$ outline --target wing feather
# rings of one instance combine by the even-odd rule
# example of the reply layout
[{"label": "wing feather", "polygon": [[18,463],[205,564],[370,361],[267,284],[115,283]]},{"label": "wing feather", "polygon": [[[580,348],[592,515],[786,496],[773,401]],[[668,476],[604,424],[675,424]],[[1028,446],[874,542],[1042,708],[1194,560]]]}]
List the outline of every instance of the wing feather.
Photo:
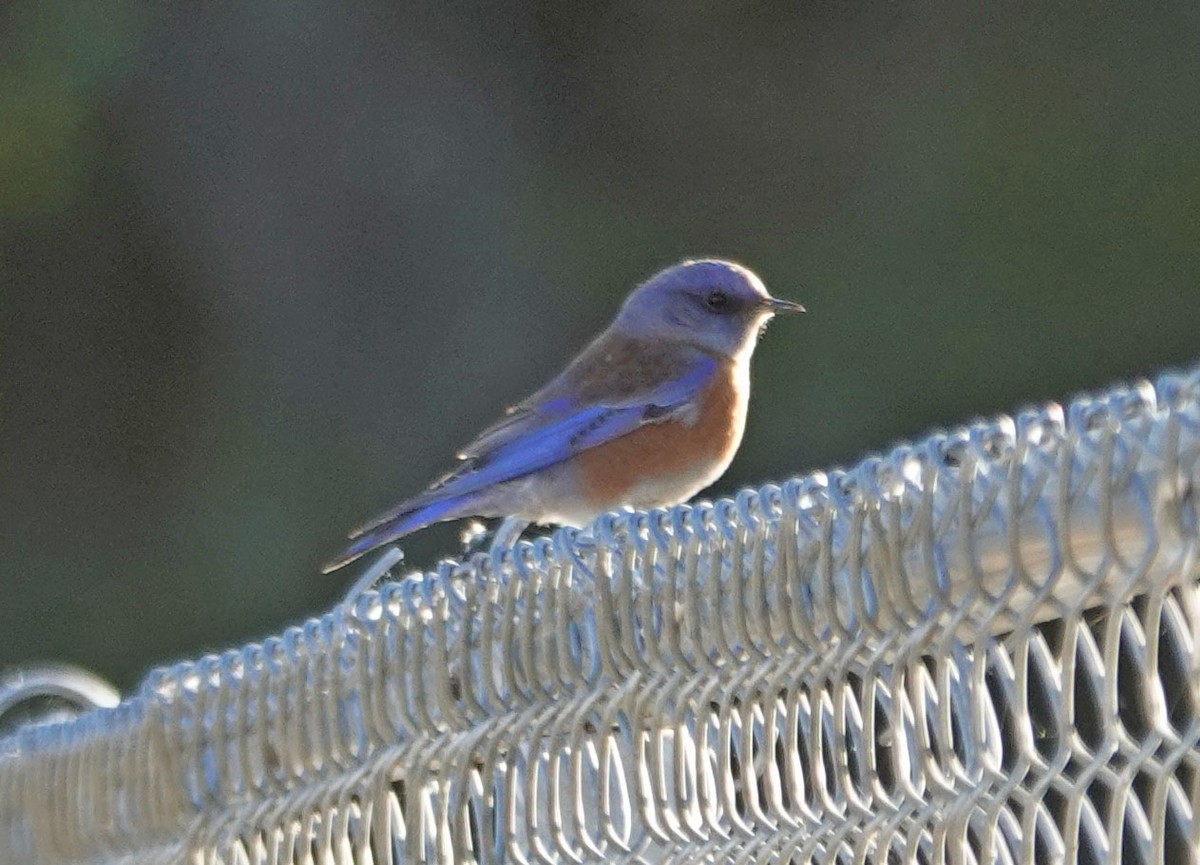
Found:
[{"label": "wing feather", "polygon": [[[671,363],[652,368],[660,358],[628,350],[618,352],[600,338],[561,375],[525,401],[512,408],[500,421],[488,428],[460,452],[461,465],[435,481],[429,489],[365,523],[350,534],[351,539],[443,498],[460,499],[492,485],[512,480],[566,460],[573,455],[629,433],[647,423],[661,423],[689,410],[718,367],[716,359],[697,351],[682,357],[676,351]],[[600,376],[595,375],[597,361],[620,358],[603,366]]]}]

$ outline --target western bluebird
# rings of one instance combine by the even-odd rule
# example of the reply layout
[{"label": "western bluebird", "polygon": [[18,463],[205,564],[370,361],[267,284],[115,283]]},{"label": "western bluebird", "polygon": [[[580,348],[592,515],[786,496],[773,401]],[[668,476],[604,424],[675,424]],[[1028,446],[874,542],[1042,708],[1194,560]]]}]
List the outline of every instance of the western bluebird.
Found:
[{"label": "western bluebird", "polygon": [[745,267],[721,259],[684,261],[657,274],[630,293],[613,323],[545,387],[515,406],[458,454],[461,464],[420,493],[350,532],[351,545],[322,568],[326,574],[381,546],[431,524],[470,516],[507,518],[498,535],[513,541],[530,522],[583,526],[600,514],[624,506],[650,508],[684,501],[716,480],[728,467],[743,436],[749,393],[749,362],[759,334],[773,314],[805,311],[800,304],[771,297],[758,277]]}]

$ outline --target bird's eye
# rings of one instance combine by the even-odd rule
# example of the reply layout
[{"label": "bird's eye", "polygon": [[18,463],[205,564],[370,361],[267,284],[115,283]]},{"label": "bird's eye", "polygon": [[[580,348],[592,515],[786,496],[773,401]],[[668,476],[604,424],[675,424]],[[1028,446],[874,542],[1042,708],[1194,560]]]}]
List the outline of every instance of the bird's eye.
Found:
[{"label": "bird's eye", "polygon": [[724,291],[711,291],[705,299],[705,304],[711,311],[720,311],[726,308],[729,303],[729,297]]}]

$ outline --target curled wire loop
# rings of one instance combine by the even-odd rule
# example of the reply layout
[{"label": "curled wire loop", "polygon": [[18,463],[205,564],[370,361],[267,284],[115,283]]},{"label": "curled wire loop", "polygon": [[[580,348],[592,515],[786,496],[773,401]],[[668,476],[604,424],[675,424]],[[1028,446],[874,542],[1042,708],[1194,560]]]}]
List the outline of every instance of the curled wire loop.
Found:
[{"label": "curled wire loop", "polygon": [[1010,862],[1077,861],[1183,861],[1200,850],[1195,809],[1200,797],[1196,483],[1200,478],[1200,369],[931,436],[855,466],[742,492],[729,501],[602,517],[586,534],[564,529],[494,560],[482,554],[358,594],[329,613],[258,644],[155,671],[131,699],[66,723],[30,726],[0,741],[0,859],[6,862],[382,863],[401,862]]}]

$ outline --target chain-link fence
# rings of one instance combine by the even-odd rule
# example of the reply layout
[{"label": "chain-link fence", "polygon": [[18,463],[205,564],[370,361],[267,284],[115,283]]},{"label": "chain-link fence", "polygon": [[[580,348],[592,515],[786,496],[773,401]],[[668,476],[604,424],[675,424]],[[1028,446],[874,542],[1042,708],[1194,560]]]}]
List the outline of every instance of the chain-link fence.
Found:
[{"label": "chain-link fence", "polygon": [[526,545],[498,564],[483,556],[359,594],[324,616],[265,642],[156,671],[128,701],[63,722],[27,724],[0,742],[0,860],[7,863],[776,862],[1185,862],[1200,859],[1200,750],[1196,484],[1200,477],[1200,374],[1199,370],[926,438],[855,467],[744,492],[731,501],[604,518],[585,535],[567,530]]}]

